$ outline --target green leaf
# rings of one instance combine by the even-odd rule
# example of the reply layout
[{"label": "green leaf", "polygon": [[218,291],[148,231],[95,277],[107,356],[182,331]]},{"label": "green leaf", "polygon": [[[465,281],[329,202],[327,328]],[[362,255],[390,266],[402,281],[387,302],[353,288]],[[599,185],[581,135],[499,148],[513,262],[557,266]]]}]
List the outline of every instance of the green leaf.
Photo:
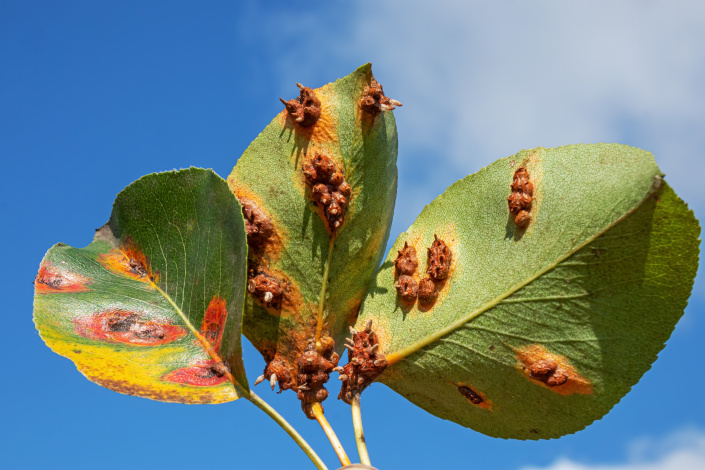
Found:
[{"label": "green leaf", "polygon": [[187,403],[220,403],[237,399],[248,386],[242,362],[240,337],[245,285],[247,248],[240,206],[223,180],[210,170],[192,169],[147,175],[128,186],[117,196],[109,222],[96,232],[93,243],[81,250],[59,243],[49,250],[42,262],[35,283],[34,320],[42,338],[55,352],[71,359],[87,378],[105,387],[119,392],[163,401]]},{"label": "green leaf", "polygon": [[[284,109],[252,143],[240,158],[227,182],[248,212],[250,206],[267,227],[265,236],[250,241],[250,289],[255,295],[248,295],[243,333],[263,355],[269,365],[266,374],[275,373],[283,390],[297,386],[297,361],[305,347],[315,339],[317,326],[322,327],[322,335],[332,337],[339,352],[348,328],[355,320],[369,281],[382,260],[390,229],[396,192],[397,172],[396,166],[397,140],[395,121],[392,113],[384,110],[377,114],[366,113],[360,106],[361,100],[374,81],[369,63],[344,78],[313,91],[321,103],[321,116],[311,127],[303,127]],[[352,189],[342,225],[333,230],[323,215],[323,205],[314,203],[311,188],[307,183],[304,171],[318,153],[330,157]],[[265,298],[267,290],[259,290],[254,278],[261,274],[283,291],[281,297]],[[323,323],[316,322],[320,307]]]},{"label": "green leaf", "polygon": [[[390,365],[379,380],[430,413],[495,437],[526,439],[554,438],[579,430],[606,414],[650,368],[685,308],[697,269],[700,228],[692,213],[664,182],[651,154],[627,146],[600,144],[525,151],[499,161],[453,185],[424,210],[415,223],[398,238],[366,297],[358,324],[372,320]],[[396,297],[393,260],[406,241],[424,256],[436,233],[453,251],[449,278],[437,284],[439,296],[431,306],[402,304]],[[526,167],[534,187],[531,221],[525,231],[518,228],[506,202],[516,169]],[[419,259],[419,275],[425,272],[427,259]]]}]

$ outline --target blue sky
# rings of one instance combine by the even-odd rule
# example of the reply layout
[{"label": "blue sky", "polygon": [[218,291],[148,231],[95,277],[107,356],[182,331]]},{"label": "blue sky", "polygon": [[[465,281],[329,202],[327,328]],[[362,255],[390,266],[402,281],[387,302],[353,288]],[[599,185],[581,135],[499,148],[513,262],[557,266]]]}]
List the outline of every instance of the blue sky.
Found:
[{"label": "blue sky", "polygon": [[[57,241],[84,247],[109,216],[114,195],[142,174],[190,166],[209,167],[226,177],[244,149],[281,108],[278,97],[294,97],[296,81],[317,88],[369,61],[388,95],[405,104],[396,114],[399,134],[399,190],[391,240],[410,225],[423,207],[454,181],[520,149],[578,143],[620,142],[652,151],[669,182],[702,220],[705,214],[701,180],[705,164],[705,4],[697,1],[483,2],[464,1],[252,2],[123,1],[119,2],[0,0],[0,152],[4,176],[0,191],[5,269],[2,273],[3,317],[0,445],[7,468],[186,468],[208,464],[231,468],[311,467],[306,458],[276,425],[246,401],[214,406],[190,406],[160,403],[117,394],[86,381],[70,361],[52,353],[39,338],[31,322],[32,282],[44,252]],[[471,468],[553,470],[659,470],[705,468],[705,376],[702,372],[705,292],[699,276],[689,307],[654,367],[608,416],[579,433],[554,441],[523,442],[492,439],[425,413],[380,384],[364,393],[363,414],[372,462],[382,470],[409,468]],[[263,390],[259,393],[297,427],[333,470],[336,460],[319,427],[304,417],[293,394],[274,395]],[[350,454],[355,454],[348,407],[329,398],[325,410]],[[250,377],[256,377],[264,364],[259,354],[247,345],[244,356]]]}]

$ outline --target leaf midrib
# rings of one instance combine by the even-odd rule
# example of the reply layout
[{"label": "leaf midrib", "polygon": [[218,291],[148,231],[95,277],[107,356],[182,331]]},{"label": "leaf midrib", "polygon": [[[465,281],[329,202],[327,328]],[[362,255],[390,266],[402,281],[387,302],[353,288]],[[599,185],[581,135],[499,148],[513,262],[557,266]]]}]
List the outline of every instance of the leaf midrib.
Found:
[{"label": "leaf midrib", "polygon": [[605,233],[628,217],[642,205],[658,188],[653,186],[647,194],[638,204],[605,228],[572,249],[552,263],[548,264],[545,268],[539,271],[532,276],[512,287],[499,296],[490,301],[445,327],[402,348],[386,356],[389,366],[390,366],[460,328],[464,325],[485,312],[493,308],[501,302],[558,266],[561,263],[594,241]]}]

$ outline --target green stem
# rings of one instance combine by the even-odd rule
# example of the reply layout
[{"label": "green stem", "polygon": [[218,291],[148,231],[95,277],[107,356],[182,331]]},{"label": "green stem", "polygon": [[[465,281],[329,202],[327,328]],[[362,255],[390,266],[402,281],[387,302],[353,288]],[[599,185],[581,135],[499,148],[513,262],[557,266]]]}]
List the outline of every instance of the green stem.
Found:
[{"label": "green stem", "polygon": [[243,390],[243,397],[247,399],[263,411],[277,423],[281,428],[285,430],[290,437],[295,441],[319,470],[328,470],[326,466],[320,458],[298,432],[280,415],[272,407],[253,392],[245,393]]},{"label": "green stem", "polygon": [[352,398],[351,405],[354,432],[361,463],[367,465],[371,466],[371,464],[367,448],[362,425],[360,402],[360,393],[355,393]]}]

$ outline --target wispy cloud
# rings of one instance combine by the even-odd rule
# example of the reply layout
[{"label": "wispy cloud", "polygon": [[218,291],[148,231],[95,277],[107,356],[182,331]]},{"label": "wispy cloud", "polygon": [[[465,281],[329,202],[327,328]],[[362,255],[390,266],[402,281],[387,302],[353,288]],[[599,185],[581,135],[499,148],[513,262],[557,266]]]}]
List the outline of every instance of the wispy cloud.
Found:
[{"label": "wispy cloud", "polygon": [[697,470],[705,468],[705,433],[695,429],[690,429],[675,433],[663,439],[641,439],[633,442],[629,449],[627,462],[614,464],[590,464],[578,463],[566,458],[561,458],[548,467],[526,467],[521,470]]}]

